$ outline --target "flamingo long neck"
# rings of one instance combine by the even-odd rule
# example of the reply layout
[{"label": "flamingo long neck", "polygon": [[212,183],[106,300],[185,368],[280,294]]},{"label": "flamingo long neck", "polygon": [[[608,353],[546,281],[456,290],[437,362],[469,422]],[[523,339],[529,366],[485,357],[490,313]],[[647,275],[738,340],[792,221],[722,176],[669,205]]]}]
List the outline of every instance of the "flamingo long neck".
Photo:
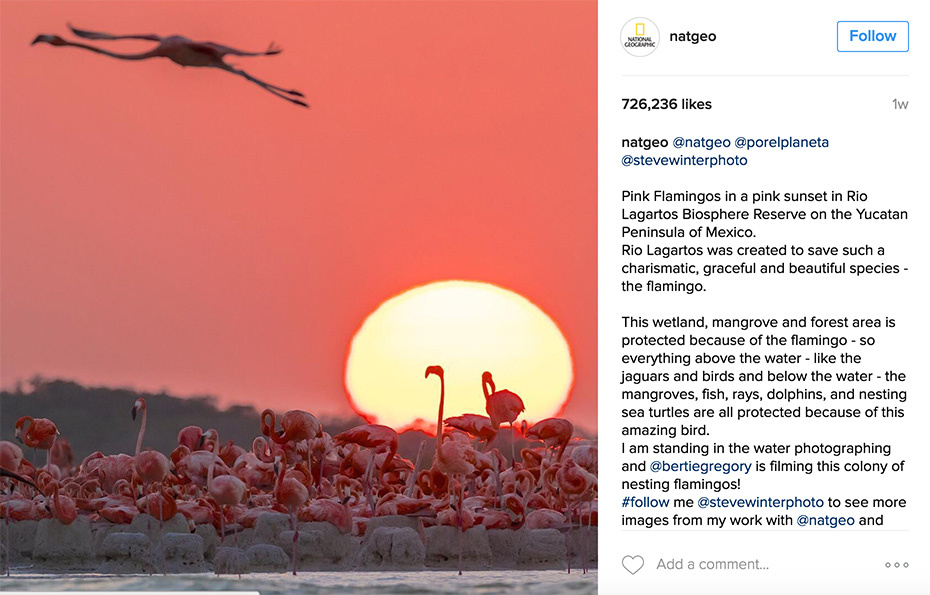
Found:
[{"label": "flamingo long neck", "polygon": [[34,422],[33,417],[29,416],[24,416],[19,419],[16,426],[20,431],[20,435],[25,444],[27,440],[27,435]]},{"label": "flamingo long neck", "polygon": [[[261,422],[263,426],[263,432],[267,429],[267,436],[273,440],[274,440],[274,435],[276,431],[276,416],[274,411],[269,409],[264,411],[262,415]],[[270,424],[266,424],[265,421],[266,417],[270,417]]]},{"label": "flamingo long neck", "polygon": [[437,427],[436,441],[437,449],[437,456],[439,451],[439,447],[442,443],[443,429],[443,420],[444,398],[444,374],[439,374],[440,382],[441,392],[439,405]]},{"label": "flamingo long neck", "polygon": [[90,45],[76,42],[67,42],[62,45],[84,49],[118,59],[135,61],[139,60],[143,60],[161,55],[158,48],[146,52],[135,54],[124,54],[113,52]]},{"label": "flamingo long neck", "polygon": [[495,386],[493,381],[489,375],[487,378],[482,378],[482,384],[484,395],[486,400],[488,400],[492,393],[495,392]]},{"label": "flamingo long neck", "polygon": [[139,455],[141,451],[143,440],[144,435],[146,427],[147,415],[147,407],[144,401],[143,401],[141,409],[142,409],[142,417],[140,429],[137,440],[135,451],[135,455]]},{"label": "flamingo long neck", "polygon": [[214,474],[214,461],[211,461],[208,471],[207,484],[207,490],[212,493],[212,489]]}]

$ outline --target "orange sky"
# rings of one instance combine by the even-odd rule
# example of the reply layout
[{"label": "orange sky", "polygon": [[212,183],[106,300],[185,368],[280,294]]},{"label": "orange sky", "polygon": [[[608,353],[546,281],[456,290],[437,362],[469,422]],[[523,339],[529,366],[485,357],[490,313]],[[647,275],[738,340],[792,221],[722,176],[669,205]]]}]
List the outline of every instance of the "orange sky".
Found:
[{"label": "orange sky", "polygon": [[[596,426],[597,239],[596,218],[597,53],[596,2],[411,1],[407,2],[4,2],[0,3],[0,380],[5,388],[36,373],[89,383],[218,395],[224,403],[243,402],[324,413],[347,412],[342,372],[348,343],[364,317],[386,298],[417,284],[455,278],[491,282],[525,295],[557,321],[574,351],[576,382],[566,416],[592,431]],[[28,44],[37,33],[67,34],[66,23],[112,33],[178,34],[258,51],[274,40],[285,49],[279,56],[229,60],[262,79],[306,92],[313,109],[301,110],[226,72],[180,67],[164,59],[126,63],[77,49]],[[124,42],[93,42],[117,51],[138,51],[149,46]]]}]

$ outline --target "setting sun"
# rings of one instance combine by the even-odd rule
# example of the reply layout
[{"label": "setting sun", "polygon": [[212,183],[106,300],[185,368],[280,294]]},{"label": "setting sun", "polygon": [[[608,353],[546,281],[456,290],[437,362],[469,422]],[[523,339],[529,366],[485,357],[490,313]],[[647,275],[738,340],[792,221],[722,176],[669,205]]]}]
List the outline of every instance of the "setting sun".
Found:
[{"label": "setting sun", "polygon": [[498,388],[511,390],[522,397],[527,410],[520,419],[537,420],[558,414],[567,400],[573,381],[573,365],[568,343],[553,320],[526,298],[491,284],[461,281],[444,281],[417,287],[386,300],[364,322],[353,338],[346,365],[345,382],[353,408],[368,419],[400,429],[413,426],[434,432],[439,393],[437,383],[424,380],[425,367],[435,364],[444,366],[446,382],[445,417],[473,413],[486,414],[480,375],[486,370],[492,372]]}]

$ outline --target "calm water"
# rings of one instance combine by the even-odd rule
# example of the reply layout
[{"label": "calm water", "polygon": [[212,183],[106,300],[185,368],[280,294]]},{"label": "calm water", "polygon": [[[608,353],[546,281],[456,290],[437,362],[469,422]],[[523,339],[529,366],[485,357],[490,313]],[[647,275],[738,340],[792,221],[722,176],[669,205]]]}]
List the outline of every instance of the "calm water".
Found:
[{"label": "calm water", "polygon": [[586,575],[574,571],[570,575],[563,571],[470,571],[459,577],[455,571],[386,572],[304,572],[295,577],[289,574],[266,574],[244,575],[241,579],[202,574],[158,576],[112,576],[85,574],[64,577],[60,575],[21,574],[0,578],[0,591],[30,591],[86,590],[110,591],[117,590],[177,591],[182,590],[234,590],[259,591],[264,595],[297,593],[329,595],[347,593],[370,594],[475,594],[487,595],[509,593],[546,594],[574,594],[597,593],[597,570],[591,571]]}]

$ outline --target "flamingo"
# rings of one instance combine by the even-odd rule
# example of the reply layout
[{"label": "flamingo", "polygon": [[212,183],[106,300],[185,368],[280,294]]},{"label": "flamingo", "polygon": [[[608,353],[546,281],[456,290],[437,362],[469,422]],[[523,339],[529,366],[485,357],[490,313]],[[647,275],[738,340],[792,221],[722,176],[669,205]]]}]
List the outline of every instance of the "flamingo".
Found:
[{"label": "flamingo", "polygon": [[227,466],[232,467],[238,459],[238,458],[246,453],[246,450],[240,446],[236,445],[233,440],[228,440],[226,444],[219,448],[219,456]]},{"label": "flamingo", "polygon": [[46,418],[34,418],[30,416],[23,416],[17,420],[15,427],[15,437],[27,446],[34,449],[46,450],[47,454],[46,468],[49,467],[51,459],[50,450],[56,439],[59,434],[57,427],[52,421]]},{"label": "flamingo", "polygon": [[558,447],[557,461],[561,461],[564,452],[572,436],[574,429],[573,424],[568,420],[561,418],[548,418],[539,422],[524,432],[524,435],[528,438],[541,440],[546,444],[547,448]]},{"label": "flamingo", "polygon": [[[345,431],[333,437],[334,442],[339,445],[350,444],[356,444],[362,447],[372,449],[373,455],[386,452],[387,456],[379,469],[379,485],[384,485],[384,476],[385,468],[393,460],[398,448],[399,438],[396,431],[386,426],[375,424],[364,424]],[[374,455],[370,460],[369,471],[366,475],[366,488],[370,490],[370,472],[374,464]]]},{"label": "flamingo", "polygon": [[211,42],[197,42],[179,35],[161,36],[152,34],[136,35],[115,35],[78,29],[69,24],[69,28],[78,37],[95,40],[117,40],[128,39],[150,41],[159,44],[153,49],[142,53],[130,54],[117,53],[83,43],[68,41],[57,35],[40,34],[34,39],[32,44],[45,43],[55,46],[63,46],[80,48],[121,60],[136,61],[159,57],[167,58],[183,67],[203,67],[216,68],[240,76],[279,97],[294,104],[307,108],[308,104],[296,97],[304,97],[300,91],[286,89],[263,81],[225,62],[224,58],[228,55],[242,57],[272,55],[280,54],[282,50],[272,43],[267,50],[259,52],[250,52]]},{"label": "flamingo", "polygon": [[65,525],[69,525],[76,519],[77,515],[75,503],[70,497],[59,495],[59,485],[57,481],[53,481],[49,484],[51,490],[50,509],[54,517],[61,523]]},{"label": "flamingo", "polygon": [[482,375],[482,386],[486,402],[486,410],[495,429],[499,429],[500,424],[506,422],[510,423],[511,431],[511,448],[512,460],[515,464],[514,439],[514,421],[525,408],[523,401],[518,395],[508,390],[497,391],[491,373],[486,370]]},{"label": "flamingo", "polygon": [[160,488],[152,493],[146,495],[136,501],[136,506],[139,512],[147,512],[153,508],[152,504],[155,500],[157,514],[152,515],[163,524],[164,521],[172,519],[178,513],[178,506],[175,497],[170,493],[165,485],[161,484]]},{"label": "flamingo", "polygon": [[268,452],[267,444],[260,436],[253,440],[252,450],[246,452],[238,457],[232,466],[232,471],[250,488],[254,487],[263,488],[273,486],[275,482],[273,463],[264,461],[261,457]]},{"label": "flamingo", "polygon": [[[135,401],[131,413],[134,421],[138,413],[141,409],[141,423],[136,445],[135,454],[133,462],[133,469],[145,486],[144,492],[149,493],[149,486],[161,484],[169,473],[169,462],[167,457],[159,451],[151,450],[141,452],[147,419],[147,407],[145,398],[141,397]],[[163,517],[162,511],[159,510],[159,518]],[[146,497],[146,504],[150,504],[150,499]],[[151,511],[147,509],[145,513],[151,515]],[[163,505],[163,500],[159,500],[159,505]]]},{"label": "flamingo", "polygon": [[440,399],[438,413],[436,445],[436,465],[439,471],[450,477],[449,487],[450,497],[454,489],[454,479],[456,475],[462,475],[457,510],[459,533],[459,549],[458,572],[462,575],[461,564],[463,545],[462,539],[463,525],[463,509],[465,477],[475,472],[475,466],[468,459],[468,449],[472,450],[471,454],[475,455],[473,449],[466,443],[454,440],[444,441],[443,430],[444,384],[444,369],[440,366],[434,365],[426,368],[425,379],[434,374],[440,378]]},{"label": "flamingo", "polygon": [[[260,419],[262,434],[270,438],[275,444],[282,446],[290,442],[294,443],[294,450],[298,452],[298,442],[307,441],[306,459],[309,463],[310,456],[309,445],[313,439],[322,437],[322,426],[315,416],[307,412],[299,410],[291,410],[284,413],[281,418],[281,431],[276,431],[276,419],[274,411],[266,408],[262,413]],[[266,417],[270,417],[270,424],[266,424]]]},{"label": "flamingo", "polygon": [[202,427],[190,425],[183,428],[178,432],[177,441],[179,446],[183,445],[192,451],[201,449],[203,445],[204,433]]},{"label": "flamingo", "polygon": [[5,477],[25,484],[37,489],[36,484],[30,479],[17,473],[2,467],[0,467],[0,477]]},{"label": "flamingo", "polygon": [[73,450],[68,440],[64,438],[58,438],[53,444],[49,452],[51,464],[60,468],[63,474],[68,475],[72,473],[74,465],[74,455]]},{"label": "flamingo", "polygon": [[240,504],[245,495],[247,488],[246,484],[240,479],[234,475],[224,475],[214,478],[214,471],[215,465],[211,465],[208,470],[207,489],[214,500],[221,508],[221,526],[220,530],[221,534],[221,545],[225,537],[225,513],[229,506],[235,506]]},{"label": "flamingo", "polygon": [[[565,464],[560,466],[556,474],[556,480],[561,492],[570,502],[568,510],[568,516],[571,521],[574,506],[575,508],[581,500],[593,500],[593,492],[597,485],[597,477],[575,463],[570,457]],[[584,573],[586,571],[586,556],[583,556]],[[568,572],[571,573],[570,556],[569,558]],[[571,522],[568,530],[571,531]]]},{"label": "flamingo", "polygon": [[285,477],[285,465],[279,465],[281,459],[276,456],[275,465],[275,470],[278,475],[274,490],[275,500],[280,504],[287,507],[292,518],[293,536],[293,549],[292,553],[293,565],[293,576],[297,575],[297,545],[299,537],[296,520],[296,510],[305,504],[309,499],[309,492],[306,487],[293,477]]},{"label": "flamingo", "polygon": [[351,534],[353,526],[353,517],[351,509],[348,504],[350,496],[346,496],[340,501],[333,499],[318,499],[311,501],[307,509],[310,516],[314,521],[328,522],[338,528],[341,533],[346,534]]},{"label": "flamingo", "polygon": [[467,413],[462,415],[448,418],[444,420],[444,423],[449,426],[463,431],[474,437],[477,445],[477,441],[485,441],[485,447],[497,437],[498,429],[494,427],[492,420],[488,417],[480,415]]},{"label": "flamingo", "polygon": [[14,443],[5,440],[0,442],[0,467],[9,471],[15,472],[19,470],[24,457],[22,449]]}]

